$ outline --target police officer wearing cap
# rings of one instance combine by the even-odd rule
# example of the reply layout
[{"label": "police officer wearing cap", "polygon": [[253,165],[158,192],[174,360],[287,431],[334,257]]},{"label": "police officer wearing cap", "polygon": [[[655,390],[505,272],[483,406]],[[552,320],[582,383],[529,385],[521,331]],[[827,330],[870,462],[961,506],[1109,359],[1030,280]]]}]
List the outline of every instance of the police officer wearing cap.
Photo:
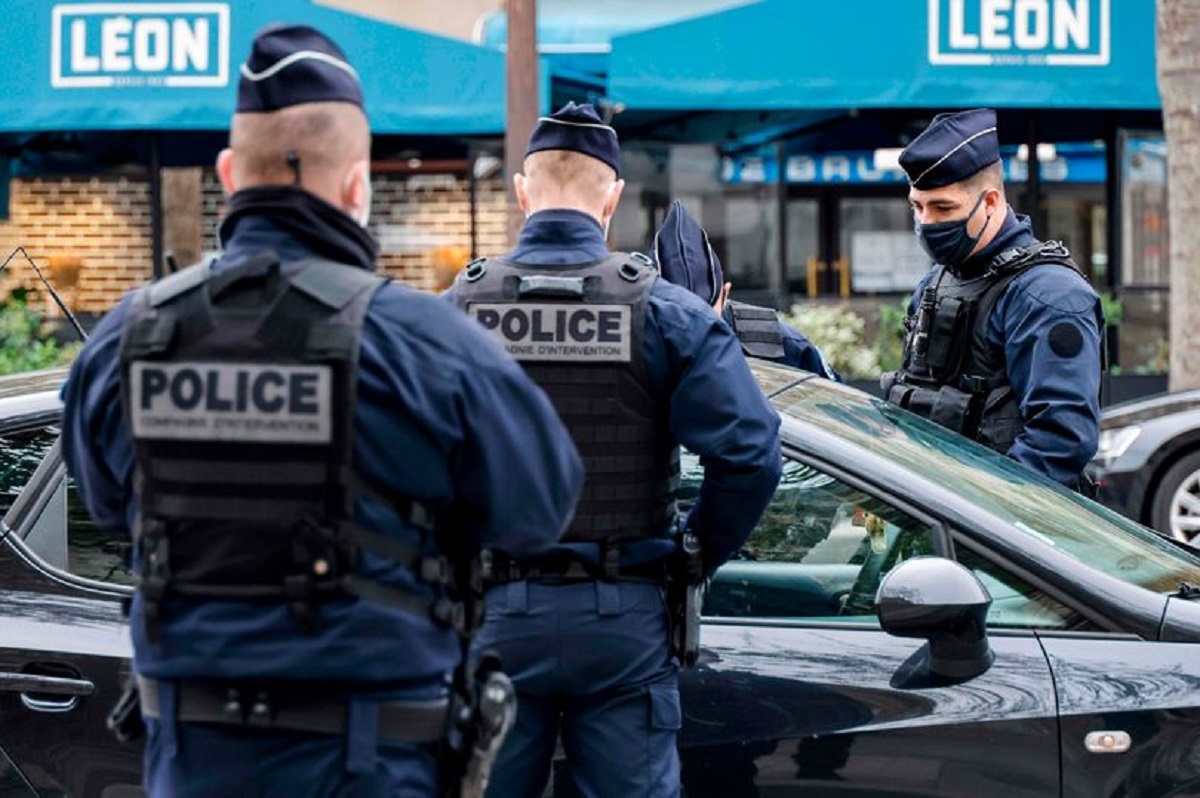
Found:
[{"label": "police officer wearing cap", "polygon": [[839,382],[841,377],[827,362],[817,346],[802,333],[779,320],[774,310],[729,300],[732,284],[724,281],[722,265],[710,243],[706,232],[679,201],[675,200],[654,238],[654,252],[661,276],[668,281],[686,288],[711,306],[735,332],[745,354],[799,368]]},{"label": "police officer wearing cap", "polygon": [[220,229],[223,255],[129,294],[101,322],[76,361],[65,389],[64,450],[84,502],[100,528],[133,535],[137,584],[130,615],[136,677],[146,724],[145,785],[151,796],[432,796],[439,793],[438,744],[446,726],[448,680],[461,659],[472,608],[464,566],[480,543],[531,557],[556,541],[567,525],[584,480],[579,455],[545,395],[482,329],[439,300],[372,274],[379,247],[368,232],[370,138],[358,76],[338,46],[313,28],[291,25],[261,30],[242,69],[229,146],[218,158],[217,171],[231,199]]},{"label": "police officer wearing cap", "polygon": [[704,566],[710,573],[734,554],[755,526],[780,476],[779,419],[758,389],[733,334],[702,301],[684,289],[660,279],[647,258],[608,252],[605,235],[622,190],[617,136],[590,105],[568,105],[537,123],[529,141],[523,173],[514,177],[517,199],[527,215],[516,248],[505,256],[469,265],[448,294],[503,342],[551,397],[583,455],[587,476],[583,497],[563,542],[548,553],[533,558],[500,545],[487,552],[487,617],[476,644],[496,649],[518,688],[519,708],[516,726],[501,750],[488,794],[490,798],[541,796],[560,734],[575,786],[588,796],[676,796],[680,790],[676,738],[681,722],[676,661],[670,653],[662,588],[667,560],[673,555],[680,444],[699,455],[706,469],[698,500],[682,525],[701,542]]},{"label": "police officer wearing cap", "polygon": [[920,282],[910,305],[902,369],[881,379],[888,400],[972,438],[1063,484],[1078,488],[1081,472],[1098,448],[1102,317],[1100,300],[1061,242],[1036,240],[1027,216],[1017,215],[1006,202],[994,111],[984,109],[940,115],[901,152],[900,164],[908,175],[917,239],[936,264]]}]

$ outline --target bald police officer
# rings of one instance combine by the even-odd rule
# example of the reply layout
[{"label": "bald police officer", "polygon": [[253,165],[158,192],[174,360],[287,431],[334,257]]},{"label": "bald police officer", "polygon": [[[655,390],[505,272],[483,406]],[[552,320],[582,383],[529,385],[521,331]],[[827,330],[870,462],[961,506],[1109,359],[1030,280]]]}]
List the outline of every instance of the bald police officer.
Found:
[{"label": "bald police officer", "polygon": [[372,275],[378,247],[368,232],[370,138],[357,74],[337,45],[311,27],[268,27],[257,36],[241,74],[229,148],[218,157],[217,172],[231,197],[220,231],[224,255],[130,294],[102,320],[73,367],[65,392],[64,449],[84,501],[100,528],[133,534],[139,585],[130,611],[135,663],[146,723],[145,786],[152,796],[432,796],[438,793],[437,748],[447,714],[447,679],[462,657],[459,635],[471,631],[463,564],[479,543],[531,557],[559,539],[584,481],[579,455],[545,395],[486,333],[440,301]]},{"label": "bald police officer", "polygon": [[735,553],[762,514],[780,476],[779,420],[758,389],[732,333],[703,302],[685,290],[659,279],[647,259],[607,251],[604,238],[622,190],[617,137],[589,105],[570,104],[536,124],[515,189],[526,218],[516,249],[503,257],[470,265],[450,294],[514,354],[550,396],[583,454],[587,475],[584,494],[563,544],[536,558],[499,546],[490,553],[487,619],[477,643],[497,650],[518,688],[518,723],[501,751],[488,796],[531,798],[542,795],[559,732],[576,786],[588,796],[676,796],[680,792],[676,735],[681,723],[676,662],[669,652],[667,618],[661,593],[666,560],[673,554],[680,443],[699,455],[706,471],[698,499],[684,526],[700,540],[709,573]]},{"label": "bald police officer", "polygon": [[1016,215],[1006,202],[994,111],[982,109],[939,116],[901,152],[900,163],[908,176],[918,239],[935,264],[918,286],[910,304],[902,370],[884,376],[883,384],[888,400],[975,439],[1062,484],[1077,486],[1082,470],[1098,448],[1102,315],[1099,299],[1062,244],[1036,240],[1027,217]]},{"label": "bald police officer", "polygon": [[774,310],[729,300],[732,284],[724,281],[723,267],[710,243],[706,232],[677,199],[672,204],[654,239],[654,253],[661,276],[668,281],[686,288],[712,306],[717,313],[734,331],[746,355],[768,360],[799,368],[839,382],[841,377],[827,362],[817,346],[802,333],[783,323]]}]

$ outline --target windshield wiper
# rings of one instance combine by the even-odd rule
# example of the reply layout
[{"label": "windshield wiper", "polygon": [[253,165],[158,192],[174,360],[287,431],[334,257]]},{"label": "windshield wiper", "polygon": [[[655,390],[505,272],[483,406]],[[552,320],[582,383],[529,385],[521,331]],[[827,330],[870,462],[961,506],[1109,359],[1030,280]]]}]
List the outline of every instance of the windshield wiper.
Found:
[{"label": "windshield wiper", "polygon": [[1175,593],[1169,594],[1169,597],[1189,600],[1200,599],[1200,586],[1185,581],[1180,583],[1178,589]]}]

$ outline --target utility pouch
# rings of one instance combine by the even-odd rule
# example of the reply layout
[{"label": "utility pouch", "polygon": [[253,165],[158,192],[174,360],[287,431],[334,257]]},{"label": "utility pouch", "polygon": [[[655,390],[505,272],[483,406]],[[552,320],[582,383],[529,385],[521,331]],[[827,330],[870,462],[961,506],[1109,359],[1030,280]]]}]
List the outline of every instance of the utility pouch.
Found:
[{"label": "utility pouch", "polygon": [[976,409],[977,403],[974,396],[949,385],[944,385],[939,389],[929,418],[936,423],[953,431],[973,437],[974,429],[976,425]]},{"label": "utility pouch", "polygon": [[967,304],[956,298],[943,298],[933,316],[929,332],[927,363],[931,373],[938,376],[956,372],[970,339],[967,323],[969,308]]},{"label": "utility pouch", "polygon": [[125,687],[117,702],[109,713],[106,719],[106,726],[117,738],[121,743],[132,743],[141,739],[145,733],[145,726],[141,711],[140,696],[135,676],[131,673],[128,677]]}]

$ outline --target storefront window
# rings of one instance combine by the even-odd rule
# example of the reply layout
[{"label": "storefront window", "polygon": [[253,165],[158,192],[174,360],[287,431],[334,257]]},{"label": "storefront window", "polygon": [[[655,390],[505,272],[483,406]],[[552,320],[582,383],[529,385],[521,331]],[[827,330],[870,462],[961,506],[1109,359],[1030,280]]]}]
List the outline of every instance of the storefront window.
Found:
[{"label": "storefront window", "polygon": [[901,198],[842,199],[840,203],[840,269],[849,269],[849,290],[860,293],[910,293],[930,267],[930,260],[918,244],[913,229],[913,216],[907,200]]},{"label": "storefront window", "polygon": [[787,288],[792,294],[814,296],[820,292],[820,272],[822,265],[820,255],[819,232],[819,202],[814,199],[791,199],[786,204],[787,270]]},{"label": "storefront window", "polygon": [[1160,134],[1144,135],[1123,131],[1121,138],[1121,159],[1120,187],[1122,218],[1122,253],[1119,297],[1124,311],[1120,331],[1119,363],[1123,370],[1161,372],[1167,369],[1167,343],[1169,336],[1169,311],[1168,290],[1170,257],[1167,206],[1166,144]]}]

